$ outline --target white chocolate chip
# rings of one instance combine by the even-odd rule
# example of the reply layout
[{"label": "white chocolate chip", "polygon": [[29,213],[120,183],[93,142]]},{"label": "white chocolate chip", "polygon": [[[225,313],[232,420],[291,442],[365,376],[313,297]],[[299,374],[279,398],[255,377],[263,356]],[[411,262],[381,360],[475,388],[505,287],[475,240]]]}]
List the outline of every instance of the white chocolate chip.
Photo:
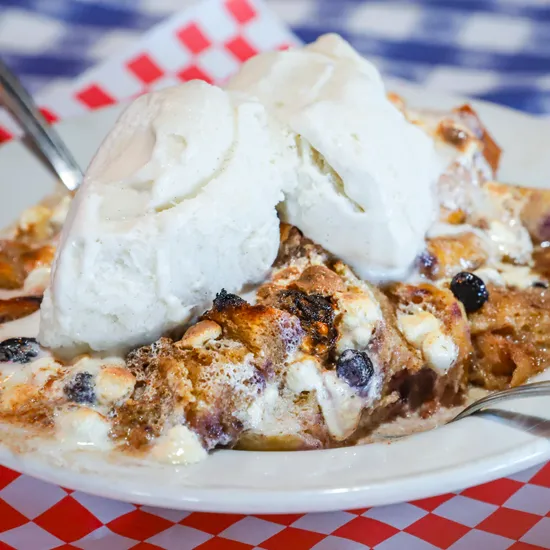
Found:
[{"label": "white chocolate chip", "polygon": [[342,352],[347,349],[365,349],[368,345],[371,339],[376,326],[383,318],[380,307],[375,298],[370,291],[363,293],[344,293],[338,296],[338,308],[341,313],[341,318],[338,327],[339,334],[340,334],[337,346],[338,351]]},{"label": "white chocolate chip", "polygon": [[416,347],[421,347],[423,341],[429,333],[440,330],[440,322],[434,315],[428,312],[421,310],[413,314],[404,314],[400,312],[398,315],[398,323],[400,331],[402,332],[408,342]]},{"label": "white chocolate chip", "polygon": [[321,371],[319,364],[315,359],[306,357],[290,366],[286,379],[287,386],[292,392],[298,393],[315,390],[318,403],[329,431],[336,440],[343,440],[354,432],[359,422],[364,402],[350,386],[342,380],[332,371]]},{"label": "white chocolate chip", "polygon": [[440,372],[446,372],[452,367],[458,356],[458,348],[450,336],[444,333],[441,321],[431,313],[421,310],[419,310],[411,314],[401,313],[398,314],[398,326],[407,341],[412,345],[421,350],[426,363],[432,368]]},{"label": "white chocolate chip", "polygon": [[99,404],[109,405],[128,398],[131,394],[134,388],[135,382],[135,378],[130,371],[123,367],[109,366],[100,371],[96,378],[96,394]]},{"label": "white chocolate chip", "polygon": [[451,337],[438,331],[435,331],[428,334],[422,343],[422,351],[425,359],[429,366],[433,369],[443,373],[448,371],[454,363],[458,354],[458,349]]},{"label": "white chocolate chip", "polygon": [[59,412],[56,421],[56,426],[59,439],[66,443],[79,447],[95,447],[105,449],[111,447],[111,443],[109,439],[110,424],[104,416],[97,412],[87,407],[81,407],[76,409],[63,410]]},{"label": "white chocolate chip", "polygon": [[197,348],[202,346],[207,342],[211,340],[215,340],[222,335],[222,328],[216,323],[209,320],[201,321],[187,330],[181,341],[181,346],[188,348]]},{"label": "white chocolate chip", "polygon": [[184,425],[179,425],[169,429],[166,433],[158,439],[151,452],[152,456],[159,461],[172,464],[191,464],[203,460],[207,457],[207,453],[200,441],[196,433],[192,431]]}]

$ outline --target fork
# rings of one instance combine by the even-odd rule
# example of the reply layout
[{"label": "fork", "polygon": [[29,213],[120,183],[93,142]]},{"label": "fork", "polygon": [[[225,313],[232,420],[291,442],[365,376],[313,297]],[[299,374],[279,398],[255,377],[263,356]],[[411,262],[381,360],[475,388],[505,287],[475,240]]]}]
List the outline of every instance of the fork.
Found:
[{"label": "fork", "polygon": [[[531,397],[541,397],[550,396],[550,381],[543,381],[524,385],[492,393],[479,399],[468,406],[455,416],[440,426],[452,423],[463,419],[483,411],[489,407],[510,400]],[[413,435],[410,433],[396,435],[386,434],[378,436],[381,440],[397,440]]]},{"label": "fork", "polygon": [[537,397],[550,396],[550,381],[542,381],[512,388],[490,394],[476,401],[468,406],[456,416],[447,423],[457,421],[482,411],[488,407],[508,400],[532,397]]}]

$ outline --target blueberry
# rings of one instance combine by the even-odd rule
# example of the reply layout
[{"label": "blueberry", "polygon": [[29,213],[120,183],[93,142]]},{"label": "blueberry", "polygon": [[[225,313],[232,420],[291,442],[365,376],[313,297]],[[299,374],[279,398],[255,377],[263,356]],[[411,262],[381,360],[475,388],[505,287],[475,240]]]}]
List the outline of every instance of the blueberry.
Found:
[{"label": "blueberry", "polygon": [[467,313],[471,313],[480,309],[490,297],[485,284],[482,279],[472,273],[466,272],[460,272],[452,279],[450,288],[455,297],[463,304]]},{"label": "blueberry", "polygon": [[223,288],[216,296],[213,302],[214,309],[218,311],[222,311],[226,308],[231,307],[235,307],[240,306],[246,304],[246,301],[240,297],[234,294],[229,293]]},{"label": "blueberry", "polygon": [[366,353],[358,350],[348,349],[343,352],[337,361],[336,370],[339,377],[348,383],[352,387],[359,389],[365,388],[373,377],[374,373],[374,368],[372,362]]},{"label": "blueberry", "polygon": [[64,393],[70,401],[81,404],[90,404],[94,402],[96,398],[95,393],[95,384],[92,374],[87,372],[78,372],[64,387]]},{"label": "blueberry", "polygon": [[32,338],[20,337],[22,338],[10,338],[0,343],[0,362],[6,362],[27,363],[29,362],[38,355],[40,349],[36,339]]}]

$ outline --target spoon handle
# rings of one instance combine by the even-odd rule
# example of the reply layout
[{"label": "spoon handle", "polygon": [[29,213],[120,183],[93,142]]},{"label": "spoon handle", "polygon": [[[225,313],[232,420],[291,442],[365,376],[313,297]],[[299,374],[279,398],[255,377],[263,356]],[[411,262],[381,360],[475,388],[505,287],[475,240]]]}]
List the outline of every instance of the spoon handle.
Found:
[{"label": "spoon handle", "polygon": [[1,102],[20,124],[34,147],[40,152],[63,183],[71,191],[76,190],[82,180],[83,175],[79,166],[55,130],[49,126],[29,95],[18,79],[0,59],[0,96]]},{"label": "spoon handle", "polygon": [[512,388],[491,394],[473,403],[456,416],[451,422],[456,421],[471,415],[492,405],[495,405],[505,400],[542,396],[550,396],[550,381],[543,381]]}]

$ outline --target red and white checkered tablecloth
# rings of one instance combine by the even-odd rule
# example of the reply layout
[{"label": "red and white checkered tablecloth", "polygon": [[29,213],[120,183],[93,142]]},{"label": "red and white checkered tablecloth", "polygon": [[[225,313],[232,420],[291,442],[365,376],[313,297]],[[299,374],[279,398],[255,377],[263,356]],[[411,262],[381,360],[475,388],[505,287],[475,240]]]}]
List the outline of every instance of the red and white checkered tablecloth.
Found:
[{"label": "red and white checkered tablecloth", "polygon": [[0,468],[0,549],[40,550],[77,548],[87,550],[163,549],[168,550],[237,550],[254,549],[277,550],[433,550],[438,549],[461,550],[521,550],[550,549],[550,464],[529,469],[519,474],[460,492],[397,505],[318,514],[259,515],[215,514],[177,511],[135,505],[106,499],[66,489]]},{"label": "red and white checkered tablecloth", "polygon": [[[85,73],[73,82],[50,86],[36,96],[36,100],[47,120],[51,122],[80,115],[92,110],[112,105],[147,92],[194,79],[200,79],[216,84],[224,84],[246,60],[260,52],[287,48],[300,43],[296,36],[281,22],[261,0],[205,0],[169,18],[143,35],[135,44]],[[19,136],[20,132],[14,120],[5,112],[0,109],[0,142]]]},{"label": "red and white checkered tablecloth", "polygon": [[[295,514],[272,516],[251,516],[193,513],[139,506],[92,496],[39,481],[0,467],[0,549],[45,550],[56,548],[78,548],[86,550],[166,549],[237,550],[241,549],[290,550],[355,550],[371,548],[378,550],[506,550],[550,549],[550,463],[512,476],[461,492],[393,506],[318,514]],[[299,41],[259,0],[207,0],[171,18],[149,32],[131,48],[81,76],[76,82],[45,90],[37,99],[48,119],[54,121],[118,102],[151,90],[195,78],[201,78],[217,84],[225,82],[247,58],[260,51],[284,48]],[[0,141],[18,135],[18,128],[6,113],[0,112]]]}]

